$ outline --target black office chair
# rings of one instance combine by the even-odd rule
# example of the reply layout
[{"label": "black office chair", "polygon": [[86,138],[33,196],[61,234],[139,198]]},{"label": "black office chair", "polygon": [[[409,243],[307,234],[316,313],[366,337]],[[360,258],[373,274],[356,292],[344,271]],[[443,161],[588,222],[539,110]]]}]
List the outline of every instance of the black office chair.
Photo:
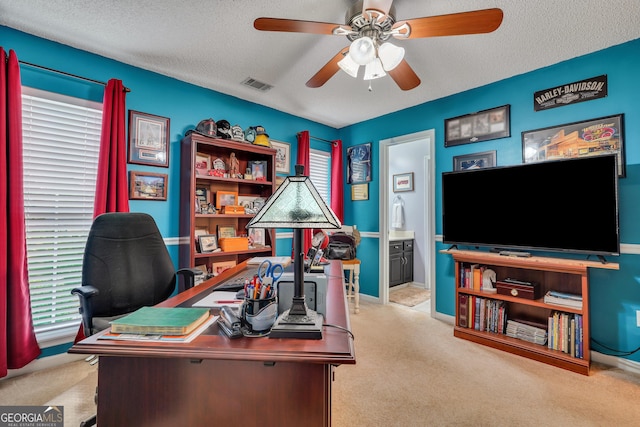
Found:
[{"label": "black office chair", "polygon": [[[82,269],[82,285],[70,291],[80,298],[80,312],[82,316],[83,331],[86,337],[109,327],[109,322],[143,307],[157,304],[168,298],[175,291],[178,275],[183,276],[185,290],[194,286],[195,275],[202,274],[202,270],[187,268],[176,271],[165,244],[154,220],[150,215],[143,213],[105,213],[95,218],[89,233],[85,248]],[[82,426],[94,425],[96,420],[94,416],[80,424]]]},{"label": "black office chair", "polygon": [[195,275],[203,274],[199,269],[184,268],[176,271],[165,244],[154,220],[150,215],[143,213],[105,213],[95,218],[90,231],[85,248],[82,270],[82,285],[72,290],[72,294],[79,296],[84,334],[89,336],[110,326],[109,322],[145,306],[152,306],[165,300],[175,291],[178,275],[183,275],[186,289],[193,287]]}]

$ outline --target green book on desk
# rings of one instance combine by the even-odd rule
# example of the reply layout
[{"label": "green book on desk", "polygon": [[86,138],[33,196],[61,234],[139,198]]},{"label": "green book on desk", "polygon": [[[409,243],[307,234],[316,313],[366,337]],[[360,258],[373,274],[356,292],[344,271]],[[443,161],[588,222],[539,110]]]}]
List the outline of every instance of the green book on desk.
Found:
[{"label": "green book on desk", "polygon": [[188,334],[209,318],[209,308],[190,308],[174,307],[170,308],[158,307],[143,307],[132,313],[111,322],[111,332],[116,333],[151,334],[176,335],[184,335]]}]

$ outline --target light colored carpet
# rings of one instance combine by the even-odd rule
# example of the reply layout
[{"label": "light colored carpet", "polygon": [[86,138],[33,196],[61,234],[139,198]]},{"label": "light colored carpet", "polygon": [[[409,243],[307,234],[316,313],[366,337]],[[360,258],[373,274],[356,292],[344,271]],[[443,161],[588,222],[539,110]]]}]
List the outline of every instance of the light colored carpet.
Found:
[{"label": "light colored carpet", "polygon": [[[453,337],[452,326],[430,317],[427,313],[395,304],[381,305],[362,300],[360,314],[351,314],[351,324],[355,337],[357,365],[343,365],[336,369],[333,384],[332,419],[334,427],[411,426],[568,426],[636,426],[640,424],[640,377],[595,363],[588,377]],[[0,381],[0,405],[39,405],[48,403],[65,406],[65,426],[77,426],[81,420],[95,412],[93,393],[96,383],[96,367],[80,361],[57,368]]]},{"label": "light colored carpet", "polygon": [[389,294],[389,301],[392,302],[410,307],[417,305],[426,301],[430,298],[430,291],[423,288],[412,286],[401,287],[403,288],[390,289]]}]

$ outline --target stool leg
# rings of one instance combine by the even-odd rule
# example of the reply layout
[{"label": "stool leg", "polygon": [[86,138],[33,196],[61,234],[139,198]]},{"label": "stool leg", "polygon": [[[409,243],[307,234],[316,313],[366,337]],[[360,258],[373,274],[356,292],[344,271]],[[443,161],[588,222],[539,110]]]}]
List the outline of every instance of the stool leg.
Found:
[{"label": "stool leg", "polygon": [[355,265],[355,267],[353,271],[354,275],[354,294],[355,305],[354,310],[356,314],[359,313],[359,279],[360,267],[359,265]]}]

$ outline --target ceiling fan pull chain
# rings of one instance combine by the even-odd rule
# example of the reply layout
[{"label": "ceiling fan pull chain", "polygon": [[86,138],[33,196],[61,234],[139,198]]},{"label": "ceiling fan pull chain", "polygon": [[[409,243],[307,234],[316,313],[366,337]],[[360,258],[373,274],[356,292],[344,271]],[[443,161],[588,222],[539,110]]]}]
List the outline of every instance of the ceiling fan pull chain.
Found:
[{"label": "ceiling fan pull chain", "polygon": [[369,80],[369,84],[368,89],[369,92],[372,92],[372,80]]}]

